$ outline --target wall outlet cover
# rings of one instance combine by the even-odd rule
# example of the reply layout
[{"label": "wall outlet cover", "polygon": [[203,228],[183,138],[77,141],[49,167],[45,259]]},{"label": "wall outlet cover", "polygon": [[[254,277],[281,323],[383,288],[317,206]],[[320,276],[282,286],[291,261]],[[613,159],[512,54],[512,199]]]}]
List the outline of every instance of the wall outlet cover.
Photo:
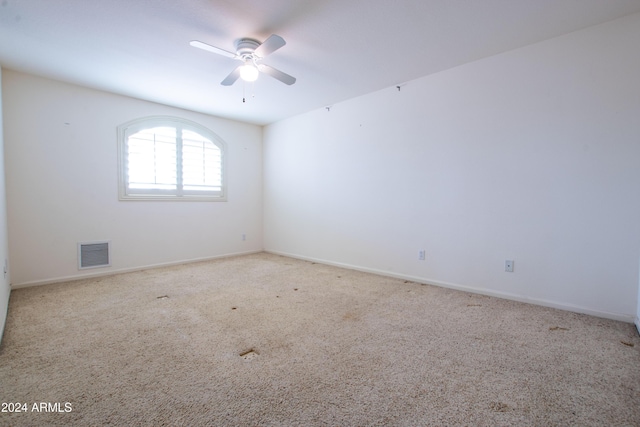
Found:
[{"label": "wall outlet cover", "polygon": [[505,260],[505,272],[513,272],[514,270],[514,261],[512,260]]}]

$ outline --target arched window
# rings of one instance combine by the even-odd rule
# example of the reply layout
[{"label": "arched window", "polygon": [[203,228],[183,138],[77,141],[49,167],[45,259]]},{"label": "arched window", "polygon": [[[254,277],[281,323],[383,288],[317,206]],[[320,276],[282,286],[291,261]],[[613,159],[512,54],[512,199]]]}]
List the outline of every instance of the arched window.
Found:
[{"label": "arched window", "polygon": [[149,117],[128,122],[118,127],[119,165],[119,196],[121,200],[199,200],[226,201],[225,178],[225,144],[217,135],[199,124],[178,118],[170,117]]}]

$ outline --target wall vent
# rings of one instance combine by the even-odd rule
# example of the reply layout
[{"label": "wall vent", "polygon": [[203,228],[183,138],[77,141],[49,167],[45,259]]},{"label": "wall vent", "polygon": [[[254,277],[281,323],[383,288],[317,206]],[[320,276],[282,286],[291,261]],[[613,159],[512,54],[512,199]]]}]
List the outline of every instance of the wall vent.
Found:
[{"label": "wall vent", "polygon": [[110,241],[101,241],[99,242],[92,242],[78,243],[78,257],[79,269],[106,267],[110,266]]}]

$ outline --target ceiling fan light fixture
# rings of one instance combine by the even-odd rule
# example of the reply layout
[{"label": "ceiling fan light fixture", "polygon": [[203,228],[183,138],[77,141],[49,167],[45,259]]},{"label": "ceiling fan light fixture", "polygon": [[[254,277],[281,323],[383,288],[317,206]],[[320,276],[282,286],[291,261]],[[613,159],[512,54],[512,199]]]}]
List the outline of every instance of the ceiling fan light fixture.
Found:
[{"label": "ceiling fan light fixture", "polygon": [[259,71],[257,67],[248,60],[244,65],[240,67],[240,76],[244,81],[249,82],[253,82],[257,80],[259,73]]},{"label": "ceiling fan light fixture", "polygon": [[242,61],[243,64],[235,68],[226,78],[221,81],[221,85],[226,86],[232,86],[239,78],[246,82],[252,82],[256,81],[260,73],[264,73],[285,84],[290,85],[296,83],[296,78],[261,62],[263,59],[274,52],[283,47],[286,43],[283,38],[273,33],[262,43],[256,40],[248,38],[240,39],[236,41],[236,51],[235,53],[195,40],[190,41],[191,46],[224,56],[230,58]]}]

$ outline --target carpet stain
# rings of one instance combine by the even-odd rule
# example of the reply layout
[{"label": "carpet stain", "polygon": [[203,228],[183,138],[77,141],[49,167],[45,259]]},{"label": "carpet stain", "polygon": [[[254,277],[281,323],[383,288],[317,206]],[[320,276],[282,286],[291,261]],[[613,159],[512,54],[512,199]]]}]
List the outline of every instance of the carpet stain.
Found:
[{"label": "carpet stain", "polygon": [[356,314],[349,312],[348,312],[343,316],[343,320],[356,320],[359,318]]},{"label": "carpet stain", "polygon": [[169,298],[168,295],[161,295],[163,296],[158,296],[157,299],[167,299]]},{"label": "carpet stain", "polygon": [[550,327],[549,330],[554,331],[560,330],[563,331],[567,331],[570,329],[557,326],[553,326],[555,327]]},{"label": "carpet stain", "polygon": [[243,352],[239,354],[239,356],[246,360],[249,360],[254,358],[258,356],[259,353],[255,350],[254,349],[250,349],[248,350]]},{"label": "carpet stain", "polygon": [[467,304],[467,307],[480,307],[483,305],[479,304]]},{"label": "carpet stain", "polygon": [[625,346],[634,347],[634,344],[630,342],[625,341],[621,341],[621,343],[625,345]]},{"label": "carpet stain", "polygon": [[492,411],[497,412],[506,412],[509,410],[509,406],[507,404],[500,402],[490,402],[489,407]]}]

